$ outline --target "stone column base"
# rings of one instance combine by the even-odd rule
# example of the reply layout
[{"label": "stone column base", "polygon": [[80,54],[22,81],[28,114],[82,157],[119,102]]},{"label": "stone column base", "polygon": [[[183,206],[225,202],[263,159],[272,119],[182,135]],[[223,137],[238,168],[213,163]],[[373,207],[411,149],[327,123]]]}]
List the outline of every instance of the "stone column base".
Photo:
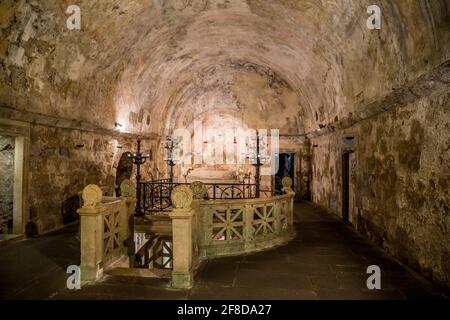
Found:
[{"label": "stone column base", "polygon": [[96,281],[101,278],[102,278],[103,274],[103,268],[98,267],[100,266],[95,267],[87,266],[80,266],[80,273],[81,281],[86,281],[90,282],[92,281]]},{"label": "stone column base", "polygon": [[189,289],[193,287],[193,274],[192,272],[186,273],[177,272],[173,272],[172,275],[172,282],[171,284],[173,288],[180,289]]}]

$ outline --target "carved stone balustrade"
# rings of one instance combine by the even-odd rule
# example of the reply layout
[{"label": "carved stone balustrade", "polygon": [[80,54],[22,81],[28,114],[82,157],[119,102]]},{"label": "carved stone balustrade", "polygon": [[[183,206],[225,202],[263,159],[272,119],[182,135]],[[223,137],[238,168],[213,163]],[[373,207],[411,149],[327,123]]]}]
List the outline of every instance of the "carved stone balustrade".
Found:
[{"label": "carved stone balustrade", "polygon": [[194,184],[193,191],[186,185],[176,187],[172,193],[172,201],[174,208],[169,215],[172,220],[173,248],[173,263],[172,286],[176,288],[192,288],[195,272],[202,259],[211,259],[222,256],[245,254],[271,248],[286,243],[294,237],[293,218],[293,203],[295,194],[292,190],[292,181],[287,178],[283,183],[285,195],[254,199],[202,200],[203,189],[200,184]]},{"label": "carved stone balustrade", "polygon": [[239,255],[271,248],[286,243],[294,237],[293,220],[293,202],[294,194],[290,193],[285,195],[266,198],[234,200],[206,201],[199,203],[197,209],[197,217],[199,254],[202,259],[230,255]]},{"label": "carved stone balustrade", "polygon": [[196,267],[195,263],[197,259],[194,256],[194,248],[195,230],[193,230],[193,226],[195,213],[191,206],[193,199],[193,192],[189,186],[184,185],[182,186],[177,186],[173,191],[171,197],[174,208],[169,215],[172,220],[172,230],[173,261],[172,282],[172,286],[176,288],[191,288],[193,284],[194,271]]},{"label": "carved stone balustrade", "polygon": [[121,185],[121,193],[123,195],[119,198],[102,196],[102,191],[100,187],[93,184],[85,187],[82,194],[83,202],[83,207],[77,210],[80,216],[81,276],[82,281],[95,281],[102,277],[104,270],[112,266],[125,265],[129,267],[131,262],[129,258],[134,256],[133,235],[133,214],[135,207],[136,201],[134,197],[134,189],[132,183],[128,180],[124,180]]}]

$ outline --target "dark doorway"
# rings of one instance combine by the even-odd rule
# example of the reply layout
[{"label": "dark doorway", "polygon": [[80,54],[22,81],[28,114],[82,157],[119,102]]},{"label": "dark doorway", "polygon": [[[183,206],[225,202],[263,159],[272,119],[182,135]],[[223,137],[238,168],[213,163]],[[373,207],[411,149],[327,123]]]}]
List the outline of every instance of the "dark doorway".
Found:
[{"label": "dark doorway", "polygon": [[349,217],[350,195],[350,153],[344,153],[342,157],[342,217],[345,222],[349,222]]},{"label": "dark doorway", "polygon": [[15,164],[15,137],[0,135],[0,234],[13,234],[13,217],[14,195]]},{"label": "dark doorway", "polygon": [[[294,166],[295,154],[291,153],[280,153],[278,156],[279,169],[275,177],[275,193],[278,194],[282,194],[282,179],[287,176],[290,177],[294,182],[295,180],[295,170]],[[293,185],[295,191],[295,184],[294,186]]]}]

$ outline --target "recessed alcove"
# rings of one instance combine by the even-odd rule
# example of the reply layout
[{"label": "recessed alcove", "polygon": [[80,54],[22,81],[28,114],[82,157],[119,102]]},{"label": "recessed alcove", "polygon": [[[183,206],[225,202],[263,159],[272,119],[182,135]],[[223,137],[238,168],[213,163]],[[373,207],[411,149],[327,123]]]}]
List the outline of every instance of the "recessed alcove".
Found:
[{"label": "recessed alcove", "polygon": [[2,240],[8,240],[17,238],[23,236],[25,232],[25,226],[28,221],[27,214],[27,203],[26,197],[28,193],[26,189],[27,173],[27,151],[28,146],[27,141],[29,133],[27,125],[22,123],[9,121],[5,122],[0,122],[0,170],[2,178],[0,183],[1,193],[1,197],[0,201],[1,211],[1,228],[0,232]]}]

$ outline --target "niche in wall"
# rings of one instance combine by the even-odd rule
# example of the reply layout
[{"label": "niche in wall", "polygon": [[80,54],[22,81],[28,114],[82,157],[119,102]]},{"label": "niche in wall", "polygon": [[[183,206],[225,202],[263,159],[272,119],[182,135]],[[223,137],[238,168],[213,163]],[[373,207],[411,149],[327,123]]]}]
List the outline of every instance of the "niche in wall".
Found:
[{"label": "niche in wall", "polygon": [[0,234],[12,234],[13,232],[14,192],[14,185],[15,141],[15,137],[3,135],[0,135]]}]

